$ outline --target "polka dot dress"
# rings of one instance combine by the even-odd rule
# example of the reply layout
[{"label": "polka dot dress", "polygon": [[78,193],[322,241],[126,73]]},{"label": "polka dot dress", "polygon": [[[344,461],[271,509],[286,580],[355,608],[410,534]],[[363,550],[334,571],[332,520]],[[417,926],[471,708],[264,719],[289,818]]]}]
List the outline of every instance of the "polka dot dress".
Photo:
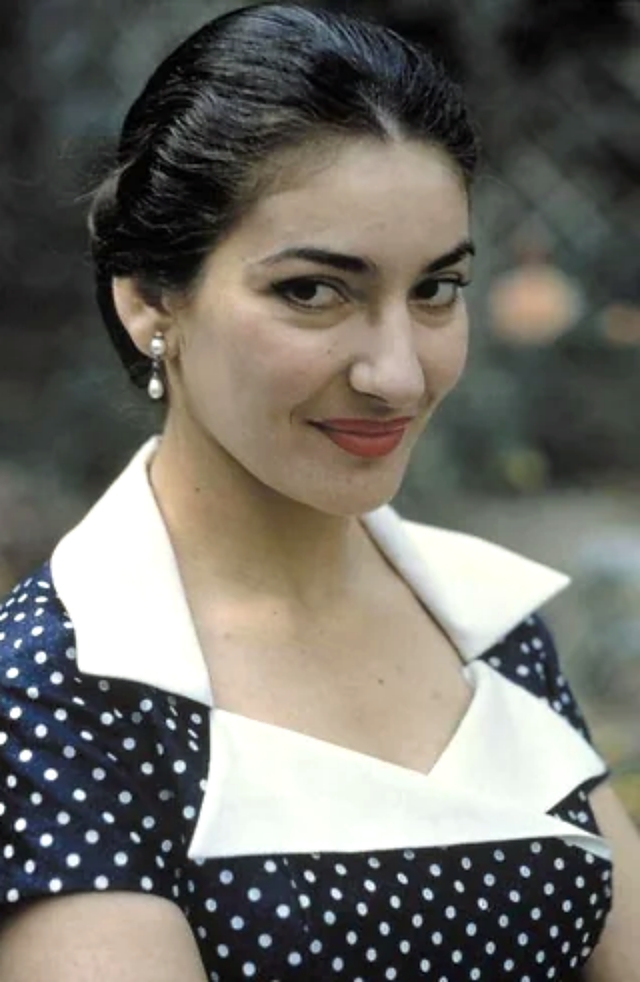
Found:
[{"label": "polka dot dress", "polygon": [[[380,850],[239,856],[223,859],[189,859],[188,851],[206,790],[209,765],[209,710],[200,703],[141,684],[83,674],[77,667],[74,630],[53,586],[47,565],[13,591],[0,609],[0,917],[34,898],[81,891],[126,890],[160,895],[179,905],[190,924],[210,982],[253,978],[273,982],[339,979],[349,982],[431,979],[435,982],[576,980],[597,943],[611,903],[611,868],[608,859],[555,837]],[[546,703],[588,739],[586,727],[558,665],[552,642],[542,623],[533,617],[481,657],[489,666]],[[569,789],[548,813],[597,833],[588,801],[589,783]]]}]

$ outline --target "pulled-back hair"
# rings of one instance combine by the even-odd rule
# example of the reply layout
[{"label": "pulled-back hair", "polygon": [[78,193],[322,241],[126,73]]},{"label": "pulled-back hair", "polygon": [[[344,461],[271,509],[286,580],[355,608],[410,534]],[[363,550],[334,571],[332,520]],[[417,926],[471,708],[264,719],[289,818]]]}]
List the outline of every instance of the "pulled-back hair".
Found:
[{"label": "pulled-back hair", "polygon": [[114,168],[95,194],[89,220],[99,307],[113,342],[134,383],[146,385],[151,362],[135,348],[117,314],[110,286],[113,276],[133,276],[148,302],[158,303],[164,291],[185,292],[195,281],[205,258],[276,176],[279,155],[322,143],[328,137],[370,136],[385,141],[400,137],[420,140],[442,148],[455,163],[466,186],[470,184],[477,161],[477,143],[460,90],[432,55],[383,26],[343,14],[276,2],[234,10],[202,26],[161,63],[125,116]]}]

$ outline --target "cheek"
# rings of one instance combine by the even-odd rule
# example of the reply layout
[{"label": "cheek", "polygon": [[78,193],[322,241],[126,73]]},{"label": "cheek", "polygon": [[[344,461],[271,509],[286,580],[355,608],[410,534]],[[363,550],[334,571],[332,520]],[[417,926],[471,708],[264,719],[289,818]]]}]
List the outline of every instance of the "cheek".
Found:
[{"label": "cheek", "polygon": [[465,368],[468,352],[468,325],[466,311],[455,322],[429,336],[425,343],[424,364],[429,388],[437,398],[443,398],[458,382]]}]

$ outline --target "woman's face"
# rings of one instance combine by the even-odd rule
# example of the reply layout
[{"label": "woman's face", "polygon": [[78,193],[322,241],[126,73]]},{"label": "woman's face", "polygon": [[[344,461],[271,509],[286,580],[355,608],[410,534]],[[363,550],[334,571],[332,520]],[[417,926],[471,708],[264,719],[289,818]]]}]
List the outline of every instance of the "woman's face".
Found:
[{"label": "woman's face", "polygon": [[359,139],[339,146],[326,166],[307,170],[263,197],[208,258],[194,294],[176,310],[172,329],[179,339],[170,371],[172,393],[171,424],[188,433],[195,429],[263,487],[324,512],[343,515],[360,514],[388,501],[400,486],[412,449],[435,408],[459,379],[467,353],[467,315],[461,288],[469,279],[470,252],[467,197],[459,176],[443,151],[413,142],[387,143]]}]

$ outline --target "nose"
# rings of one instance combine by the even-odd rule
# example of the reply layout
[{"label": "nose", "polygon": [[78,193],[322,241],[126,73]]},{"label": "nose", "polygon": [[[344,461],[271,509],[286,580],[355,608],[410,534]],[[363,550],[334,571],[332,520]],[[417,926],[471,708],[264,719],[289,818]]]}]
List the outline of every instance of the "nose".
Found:
[{"label": "nose", "polygon": [[420,359],[416,343],[416,326],[406,308],[386,313],[374,322],[367,323],[364,327],[365,340],[360,351],[350,366],[349,379],[352,389],[358,393],[372,397],[397,410],[414,411],[423,400],[426,386],[424,369]]}]

